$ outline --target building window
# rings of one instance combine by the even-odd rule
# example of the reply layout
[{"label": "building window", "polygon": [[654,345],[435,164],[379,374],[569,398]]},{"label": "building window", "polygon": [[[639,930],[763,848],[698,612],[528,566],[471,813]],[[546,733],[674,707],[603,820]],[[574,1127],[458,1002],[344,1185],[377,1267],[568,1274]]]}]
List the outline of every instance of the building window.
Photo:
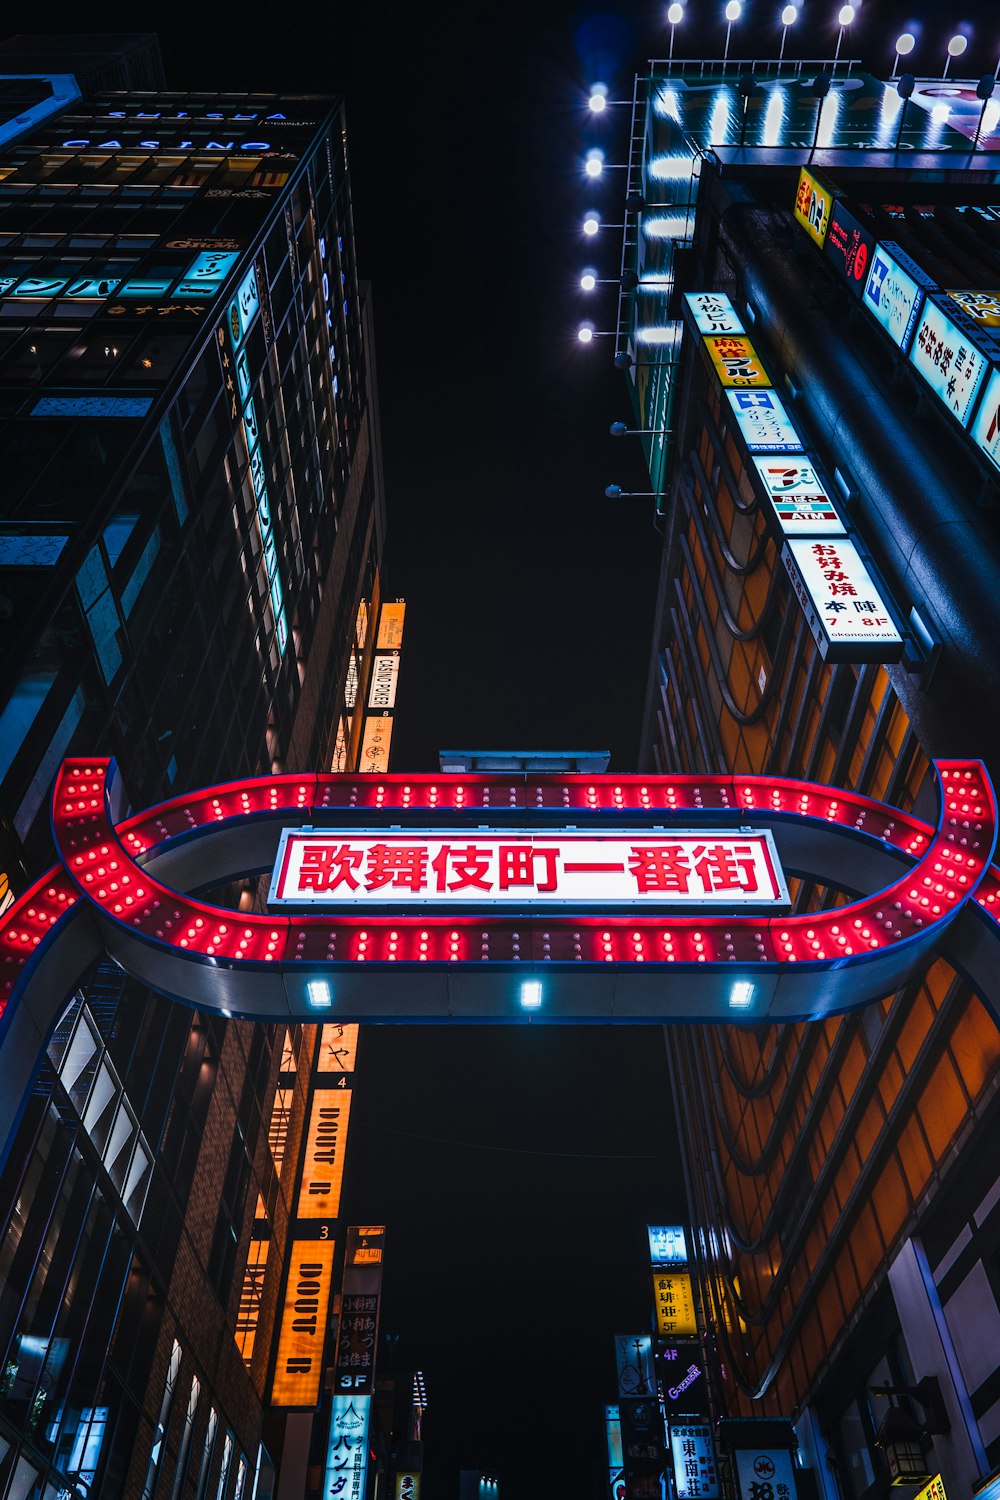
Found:
[{"label": "building window", "polygon": [[213,1457],[218,1425],[218,1414],[214,1407],[210,1409],[203,1446],[197,1486],[197,1500],[207,1500],[210,1473]]},{"label": "building window", "polygon": [[155,1489],[164,1447],[172,1404],[181,1362],[181,1347],[176,1338],[173,1343],[156,1429],[150,1453],[142,1494],[142,1500],[151,1500]]},{"label": "building window", "polygon": [[233,1438],[231,1433],[227,1432],[225,1437],[219,1477],[216,1492],[216,1500],[225,1500],[230,1471],[233,1452]]},{"label": "building window", "polygon": [[183,1491],[190,1454],[197,1410],[200,1394],[200,1382],[195,1375],[192,1381],[179,1450],[173,1487],[171,1493],[171,1500],[178,1500]]}]

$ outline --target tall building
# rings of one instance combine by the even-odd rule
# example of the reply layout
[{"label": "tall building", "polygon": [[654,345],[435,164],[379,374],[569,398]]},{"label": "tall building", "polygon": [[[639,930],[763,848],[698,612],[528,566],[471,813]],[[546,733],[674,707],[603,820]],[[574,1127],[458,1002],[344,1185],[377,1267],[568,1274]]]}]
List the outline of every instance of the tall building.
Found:
[{"label": "tall building", "polygon": [[[356,272],[343,103],[322,98],[137,92],[134,87],[74,101],[1,149],[0,160],[0,619],[0,894],[19,891],[49,863],[48,794],[64,755],[114,754],[135,808],[213,781],[280,770],[346,768],[358,762],[366,711],[391,712],[396,666],[375,663],[399,649],[379,643],[384,516],[369,293]],[[144,1500],[266,1500],[288,1455],[287,1416],[318,1404],[334,1260],[356,1028],[258,1026],[185,1011],[104,964],[69,1005],[0,1181],[0,1497],[122,1495]],[[302,1175],[322,1156],[324,1215],[303,1207]],[[26,42],[24,71],[64,71]],[[249,883],[229,894],[245,910],[259,898]],[[311,1321],[319,1352],[302,1352]]]},{"label": "tall building", "polygon": [[[781,773],[847,787],[930,817],[934,812],[933,756],[978,755],[1000,774],[998,655],[992,647],[1000,565],[996,511],[1000,457],[1000,230],[998,106],[973,85],[909,80],[898,90],[843,64],[821,72],[768,62],[735,66],[653,64],[636,85],[617,347],[645,448],[664,544],[641,762],[647,771]],[[802,1465],[826,1500],[869,1500],[898,1478],[882,1429],[891,1404],[915,1434],[914,1473],[941,1474],[947,1494],[971,1494],[1000,1463],[1000,1179],[991,1142],[999,1125],[1000,1030],[961,976],[939,960],[914,984],[853,1016],[794,1025],[665,1029],[691,1200],[692,1250],[713,1349],[717,1410],[731,1417],[794,1417]],[[794,881],[794,910],[832,906],[843,894]]]}]

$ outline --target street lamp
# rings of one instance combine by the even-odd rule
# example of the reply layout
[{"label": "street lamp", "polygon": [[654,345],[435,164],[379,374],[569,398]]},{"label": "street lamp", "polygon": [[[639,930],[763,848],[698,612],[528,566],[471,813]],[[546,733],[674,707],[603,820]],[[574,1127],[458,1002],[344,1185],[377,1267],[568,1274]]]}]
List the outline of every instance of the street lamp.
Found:
[{"label": "street lamp", "polygon": [[728,56],[732,27],[740,18],[742,11],[742,0],[728,0],[724,11],[727,27],[724,57],[724,62],[728,60]]},{"label": "street lamp", "polygon": [[603,167],[603,153],[597,149],[593,149],[588,152],[585,162],[584,168],[586,175],[592,178],[600,177]]},{"label": "street lamp", "polygon": [[959,33],[951,37],[947,45],[947,54],[942,75],[942,79],[947,77],[951,61],[963,55],[968,45],[968,38]]},{"label": "street lamp", "polygon": [[596,213],[591,212],[584,218],[582,226],[584,234],[592,237],[598,233],[600,226],[600,220]]},{"label": "street lamp", "polygon": [[596,84],[592,86],[588,102],[590,110],[595,114],[603,112],[607,105],[607,95],[608,91],[606,86],[602,84]]},{"label": "street lamp", "polygon": [[856,13],[854,5],[848,3],[841,6],[838,15],[839,31],[834,62],[838,61],[844,34],[855,18]]},{"label": "street lamp", "polygon": [[904,32],[897,39],[895,46],[895,57],[891,77],[895,79],[901,57],[908,56],[915,47],[915,36],[909,32]]},{"label": "street lamp", "polygon": [[675,30],[683,15],[683,7],[677,0],[673,0],[667,11],[667,19],[670,26],[669,61],[672,62],[674,46]]},{"label": "street lamp", "polygon": [[781,13],[782,33],[779,55],[779,63],[783,58],[788,28],[795,23],[798,17],[798,10],[795,4],[786,4]]},{"label": "street lamp", "polygon": [[590,271],[586,271],[581,275],[580,282],[580,286],[583,291],[589,292],[594,290],[598,279],[594,273]]}]

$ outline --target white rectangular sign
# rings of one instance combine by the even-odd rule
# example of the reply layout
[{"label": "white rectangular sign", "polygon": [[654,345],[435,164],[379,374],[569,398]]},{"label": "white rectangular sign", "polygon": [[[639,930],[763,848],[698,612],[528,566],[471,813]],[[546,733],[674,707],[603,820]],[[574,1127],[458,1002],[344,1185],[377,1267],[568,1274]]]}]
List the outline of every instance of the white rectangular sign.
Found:
[{"label": "white rectangular sign", "polygon": [[790,453],[754,459],[755,465],[783,533],[790,536],[845,535],[845,528],[829,495],[811,463],[802,454]]},{"label": "white rectangular sign", "polygon": [[831,537],[822,540],[790,539],[785,542],[782,559],[824,658],[852,660],[860,647],[866,659],[890,661],[900,657],[903,643],[888,610],[852,540]]},{"label": "white rectangular sign", "polygon": [[931,388],[963,425],[967,425],[975,401],[987,371],[988,362],[986,357],[934,300],[927,298],[910,353],[911,362]]},{"label": "white rectangular sign", "polygon": [[376,654],[374,658],[368,702],[369,709],[394,709],[399,671],[400,658],[398,653],[392,654]]},{"label": "white rectangular sign", "polygon": [[745,330],[728,296],[721,293],[709,291],[685,294],[685,300],[691,312],[697,329],[702,335],[723,334],[742,334]]},{"label": "white rectangular sign", "polygon": [[787,888],[770,831],[684,830],[668,834],[643,830],[619,831],[609,835],[514,829],[499,832],[457,828],[427,831],[284,830],[268,897],[271,905],[371,907],[384,905],[456,908],[482,905],[520,907],[547,903],[602,907],[613,905],[757,907],[787,904]]},{"label": "white rectangular sign", "polygon": [[781,1449],[751,1448],[737,1449],[734,1454],[740,1500],[796,1500],[797,1492],[791,1451]]},{"label": "white rectangular sign", "polygon": [[730,389],[726,394],[747,447],[751,453],[768,453],[788,450],[801,451],[802,444],[780,398],[775,391],[766,389]]},{"label": "white rectangular sign", "polygon": [[871,268],[862,299],[864,305],[888,333],[904,354],[908,352],[924,293],[918,279],[927,280],[894,243],[878,243],[874,251]]},{"label": "white rectangular sign", "polygon": [[677,1500],[716,1500],[720,1493],[711,1429],[707,1424],[676,1424],[671,1420],[669,1429],[675,1488]]},{"label": "white rectangular sign", "polygon": [[671,1265],[686,1265],[688,1260],[684,1229],[680,1226],[647,1226],[650,1251],[651,1266]]},{"label": "white rectangular sign", "polygon": [[970,430],[974,440],[991,462],[1000,470],[1000,370],[994,368],[990,374],[983,397]]}]

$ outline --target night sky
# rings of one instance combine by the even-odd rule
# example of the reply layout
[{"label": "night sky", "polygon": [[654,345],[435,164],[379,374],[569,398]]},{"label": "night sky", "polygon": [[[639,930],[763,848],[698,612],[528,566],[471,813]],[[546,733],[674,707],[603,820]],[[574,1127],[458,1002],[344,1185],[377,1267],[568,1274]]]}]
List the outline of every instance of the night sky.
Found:
[{"label": "night sky", "polygon": [[[317,6],[302,25],[212,29],[160,33],[170,86],[346,93],[359,269],[373,284],[389,525],[387,593],[408,600],[393,754],[394,770],[435,770],[439,748],[608,748],[619,771],[635,768],[659,557],[650,500],[604,500],[605,484],[647,488],[634,439],[610,439],[608,424],[631,415],[609,339],[579,347],[574,330],[584,316],[602,330],[613,327],[612,287],[587,298],[576,288],[583,264],[614,276],[621,248],[616,234],[586,243],[578,226],[587,207],[619,223],[624,172],[607,172],[595,188],[581,173],[584,149],[600,144],[609,164],[624,160],[628,110],[593,118],[585,106],[589,82],[605,81],[614,100],[631,96],[631,75],[647,56],[666,54],[665,5],[620,4],[613,15],[559,1],[461,9],[369,4]],[[368,1029],[363,1040],[347,1209],[353,1220],[388,1224],[383,1332],[398,1336],[398,1361],[425,1369],[429,1401],[424,1500],[457,1500],[458,1467],[495,1468],[504,1500],[601,1494],[601,1402],[613,1398],[612,1335],[649,1324],[644,1225],[685,1215],[661,1036],[656,1029],[531,1027]],[[851,50],[886,68],[905,10],[864,0]],[[677,54],[719,56],[725,33],[716,11],[691,0]],[[737,52],[776,52],[778,6],[752,0]],[[801,56],[831,51],[836,4],[805,3]],[[992,67],[1000,40],[974,36],[966,74]],[[920,36],[927,68],[944,52],[950,16]]]}]

